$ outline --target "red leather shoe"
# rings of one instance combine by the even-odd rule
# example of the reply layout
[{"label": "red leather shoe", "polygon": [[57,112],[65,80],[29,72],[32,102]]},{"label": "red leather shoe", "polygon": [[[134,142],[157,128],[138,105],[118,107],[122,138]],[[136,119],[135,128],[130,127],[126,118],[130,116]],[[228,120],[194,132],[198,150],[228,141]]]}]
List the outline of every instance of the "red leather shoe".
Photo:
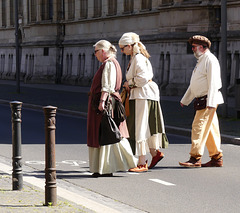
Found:
[{"label": "red leather shoe", "polygon": [[156,156],[152,158],[152,161],[149,167],[147,168],[151,169],[161,160],[164,158],[164,154],[158,150],[157,151],[157,155]]},{"label": "red leather shoe", "polygon": [[147,172],[148,170],[147,160],[145,165],[138,165],[137,167],[129,169],[128,171],[131,172]]}]

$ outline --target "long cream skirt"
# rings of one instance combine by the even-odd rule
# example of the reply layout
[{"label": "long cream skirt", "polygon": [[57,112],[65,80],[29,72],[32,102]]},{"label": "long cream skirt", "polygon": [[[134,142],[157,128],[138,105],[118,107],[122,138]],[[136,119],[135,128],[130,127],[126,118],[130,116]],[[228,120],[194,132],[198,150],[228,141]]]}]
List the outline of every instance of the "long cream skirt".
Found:
[{"label": "long cream skirt", "polygon": [[136,168],[138,159],[134,157],[129,142],[126,138],[124,138],[118,143],[110,145],[102,146],[98,148],[89,147],[89,162],[90,172],[95,173],[104,174],[113,173],[119,171],[127,171],[131,168]]}]

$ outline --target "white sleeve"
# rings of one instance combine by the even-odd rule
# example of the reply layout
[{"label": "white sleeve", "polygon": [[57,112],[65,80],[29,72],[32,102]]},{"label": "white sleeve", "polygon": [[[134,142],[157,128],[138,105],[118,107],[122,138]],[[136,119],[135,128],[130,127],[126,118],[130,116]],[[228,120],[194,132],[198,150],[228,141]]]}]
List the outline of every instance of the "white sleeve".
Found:
[{"label": "white sleeve", "polygon": [[102,82],[102,87],[101,91],[103,91],[111,93],[115,92],[116,78],[116,68],[113,62],[109,61],[107,61],[103,70],[102,75],[101,84]]},{"label": "white sleeve", "polygon": [[208,93],[207,106],[214,107],[216,107],[218,103],[218,95],[217,95],[221,86],[220,68],[219,62],[215,60],[213,61],[209,60],[207,64],[207,71],[208,89]]},{"label": "white sleeve", "polygon": [[191,90],[190,86],[189,86],[183,97],[180,102],[184,105],[188,106],[192,101],[195,97],[194,96],[194,95],[191,91]]},{"label": "white sleeve", "polygon": [[134,60],[135,66],[135,71],[134,78],[129,80],[129,85],[134,85],[138,87],[142,87],[146,84],[153,78],[153,74],[152,67],[150,62],[147,58],[140,54],[139,54],[135,56],[135,62]]}]

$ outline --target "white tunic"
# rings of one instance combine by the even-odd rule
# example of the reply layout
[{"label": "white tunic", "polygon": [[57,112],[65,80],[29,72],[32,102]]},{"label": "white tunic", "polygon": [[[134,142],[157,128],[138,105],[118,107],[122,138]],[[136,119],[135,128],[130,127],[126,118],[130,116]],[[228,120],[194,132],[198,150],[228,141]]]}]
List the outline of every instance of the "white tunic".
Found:
[{"label": "white tunic", "polygon": [[141,54],[134,55],[130,62],[131,64],[126,74],[126,81],[127,79],[129,85],[134,87],[130,92],[130,100],[137,99],[145,99],[150,100],[159,101],[159,91],[158,87],[156,83],[149,80],[152,80],[153,76],[152,66],[150,62],[146,57]]},{"label": "white tunic", "polygon": [[223,99],[221,92],[219,90],[222,86],[221,78],[220,67],[218,60],[208,49],[198,60],[198,61],[192,73],[190,84],[186,92],[181,101],[181,103],[185,105],[189,105],[191,103],[194,98],[201,97],[207,95],[207,106],[216,108],[218,104],[222,104],[224,102]]}]

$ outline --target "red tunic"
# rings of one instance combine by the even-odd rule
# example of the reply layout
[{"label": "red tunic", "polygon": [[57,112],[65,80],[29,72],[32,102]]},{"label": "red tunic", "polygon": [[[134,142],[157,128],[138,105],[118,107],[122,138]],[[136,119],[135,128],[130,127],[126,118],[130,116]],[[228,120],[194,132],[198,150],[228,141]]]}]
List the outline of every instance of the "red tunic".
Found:
[{"label": "red tunic", "polygon": [[[99,129],[102,116],[101,114],[97,114],[95,110],[92,107],[92,99],[94,95],[101,92],[102,84],[101,86],[102,73],[104,68],[107,61],[107,59],[100,67],[94,76],[91,87],[90,92],[90,94],[88,102],[88,107],[87,128],[87,144],[90,148],[91,147],[99,148]],[[108,60],[111,60],[114,64],[116,68],[116,80],[115,91],[114,95],[118,97],[120,101],[121,99],[118,91],[120,90],[122,81],[122,74],[120,66],[118,62],[115,58],[111,58]],[[128,130],[127,128],[126,121],[125,121],[120,124],[119,129],[122,135],[122,137],[128,138],[129,136]]]}]

